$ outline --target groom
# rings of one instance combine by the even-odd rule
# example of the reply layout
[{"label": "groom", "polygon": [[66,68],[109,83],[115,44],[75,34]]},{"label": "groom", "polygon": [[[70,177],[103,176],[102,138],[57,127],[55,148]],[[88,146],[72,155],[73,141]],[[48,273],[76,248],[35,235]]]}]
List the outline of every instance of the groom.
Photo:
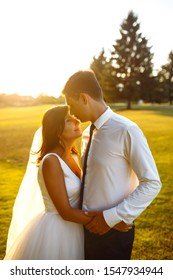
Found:
[{"label": "groom", "polygon": [[[88,127],[83,134],[83,142],[84,168],[83,188],[81,200],[83,209],[87,211],[100,211],[85,228],[85,259],[102,259],[125,260],[130,259],[131,255],[134,238],[134,221],[148,206],[159,193],[161,186],[159,175],[152,155],[147,143],[146,139],[139,127],[132,121],[115,113],[105,104],[102,93],[102,90],[93,72],[89,71],[80,71],[71,76],[65,85],[63,91],[67,102],[70,107],[71,114],[73,114],[83,122],[89,121],[93,124],[90,139]],[[88,142],[90,142],[90,146],[86,147]]]}]

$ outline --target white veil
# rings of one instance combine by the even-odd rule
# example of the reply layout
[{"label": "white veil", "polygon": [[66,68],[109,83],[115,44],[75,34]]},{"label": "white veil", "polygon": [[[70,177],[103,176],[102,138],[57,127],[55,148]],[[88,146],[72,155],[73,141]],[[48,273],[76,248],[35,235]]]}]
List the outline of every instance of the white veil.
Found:
[{"label": "white veil", "polygon": [[30,154],[25,174],[19,189],[13,208],[12,218],[9,230],[8,235],[6,250],[6,254],[7,254],[17,238],[21,234],[24,229],[33,218],[42,211],[44,210],[44,206],[42,197],[37,178],[38,172],[38,167],[36,163],[36,158],[37,160],[38,155],[31,152],[38,152],[41,146],[42,141],[42,137],[41,128],[39,128],[35,133],[30,152]]}]

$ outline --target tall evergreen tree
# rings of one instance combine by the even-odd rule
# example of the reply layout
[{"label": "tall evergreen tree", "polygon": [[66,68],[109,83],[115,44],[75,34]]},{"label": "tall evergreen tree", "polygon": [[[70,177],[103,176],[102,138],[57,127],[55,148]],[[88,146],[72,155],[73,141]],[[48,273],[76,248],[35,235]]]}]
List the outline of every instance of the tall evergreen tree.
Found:
[{"label": "tall evergreen tree", "polygon": [[151,54],[151,47],[147,47],[148,41],[145,37],[143,37],[139,30],[141,25],[138,22],[138,17],[134,15],[133,11],[130,11],[127,17],[120,26],[120,30],[121,38],[115,41],[117,42],[113,46],[113,50],[111,53],[111,57],[112,65],[115,69],[119,84],[121,84],[122,93],[121,94],[123,99],[127,101],[127,108],[130,109],[131,107],[131,101],[137,100],[141,98],[145,99],[145,87],[149,82],[151,86],[151,79],[153,66],[152,62],[153,54]]},{"label": "tall evergreen tree", "polygon": [[169,54],[168,59],[168,63],[164,65],[162,65],[161,69],[158,74],[160,85],[160,87],[163,93],[163,98],[168,100],[170,103],[171,106],[173,103],[173,52],[172,50]]},{"label": "tall evergreen tree", "polygon": [[104,87],[103,80],[103,74],[106,63],[107,63],[104,49],[102,49],[101,53],[97,56],[99,57],[94,56],[93,59],[92,63],[91,63],[90,67],[94,72],[102,88]]},{"label": "tall evergreen tree", "polygon": [[90,67],[94,72],[102,88],[103,92],[104,98],[107,102],[112,101],[112,96],[115,90],[115,71],[112,66],[110,60],[107,59],[104,49],[102,49],[101,53],[97,56],[99,57],[94,56],[93,59],[92,64],[91,62]]}]

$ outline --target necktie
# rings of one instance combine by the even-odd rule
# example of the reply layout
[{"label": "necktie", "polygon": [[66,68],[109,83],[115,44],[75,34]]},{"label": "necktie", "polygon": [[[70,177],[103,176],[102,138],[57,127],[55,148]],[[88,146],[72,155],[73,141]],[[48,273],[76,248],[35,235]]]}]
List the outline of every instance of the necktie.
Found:
[{"label": "necktie", "polygon": [[84,190],[85,178],[86,174],[87,162],[88,154],[91,143],[93,132],[95,128],[95,125],[93,124],[91,124],[90,128],[90,132],[89,139],[86,149],[84,160],[83,170],[83,174],[81,186],[80,201],[80,209],[82,209],[83,197]]}]

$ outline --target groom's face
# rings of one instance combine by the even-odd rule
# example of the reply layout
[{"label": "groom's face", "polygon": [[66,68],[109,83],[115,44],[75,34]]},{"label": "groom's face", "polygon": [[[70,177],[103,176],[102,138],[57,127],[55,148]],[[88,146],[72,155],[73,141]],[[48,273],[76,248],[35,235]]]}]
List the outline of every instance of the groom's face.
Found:
[{"label": "groom's face", "polygon": [[87,106],[84,101],[83,98],[82,99],[80,94],[79,99],[71,98],[73,97],[66,96],[66,101],[68,105],[70,108],[70,113],[71,115],[75,115],[75,117],[79,119],[81,122],[85,122],[88,121],[87,114]]}]

